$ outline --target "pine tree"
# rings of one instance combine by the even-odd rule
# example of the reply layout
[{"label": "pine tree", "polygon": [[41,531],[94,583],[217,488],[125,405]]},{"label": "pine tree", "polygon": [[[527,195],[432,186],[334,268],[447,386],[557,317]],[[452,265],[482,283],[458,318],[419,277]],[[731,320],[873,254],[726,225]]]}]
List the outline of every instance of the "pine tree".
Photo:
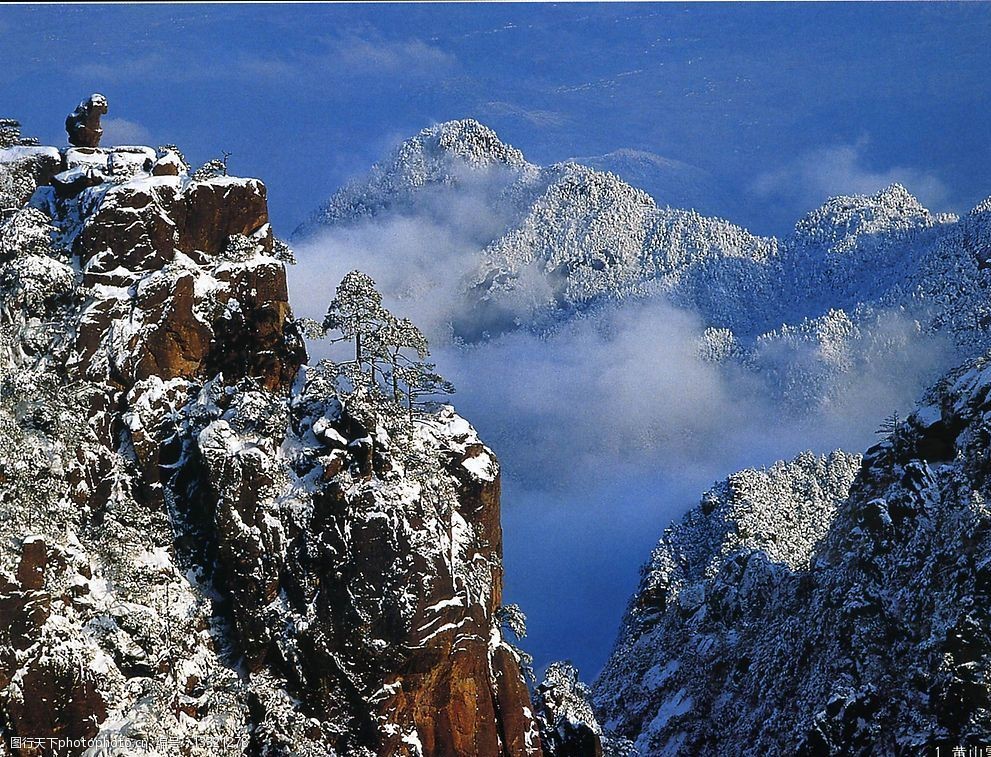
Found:
[{"label": "pine tree", "polygon": [[16,146],[37,146],[39,141],[35,138],[21,137],[21,126],[20,122],[14,119],[6,118],[0,118],[0,149]]},{"label": "pine tree", "polygon": [[428,362],[415,360],[399,368],[399,378],[405,388],[406,402],[410,426],[414,417],[414,409],[421,406],[423,399],[442,394],[449,395],[455,392],[453,384],[437,373],[435,364]]},{"label": "pine tree", "polygon": [[348,273],[338,286],[323,323],[324,331],[339,334],[330,338],[335,342],[347,341],[354,344],[354,360],[338,365],[338,375],[344,378],[353,391],[391,403],[390,414],[395,409],[403,408],[411,428],[415,411],[425,397],[454,393],[453,385],[437,373],[435,364],[427,361],[429,353],[427,340],[420,329],[407,318],[397,318],[382,305],[382,297],[370,276],[356,270]]},{"label": "pine tree", "polygon": [[403,370],[418,360],[424,360],[429,354],[427,340],[418,327],[406,318],[395,318],[388,312],[384,324],[371,335],[371,350],[387,364],[388,378],[391,384],[393,401],[398,403],[403,396],[400,386]]},{"label": "pine tree", "polygon": [[335,297],[331,302],[324,320],[324,328],[329,331],[339,331],[342,336],[331,341],[354,341],[354,362],[361,367],[368,360],[374,377],[374,358],[369,356],[363,348],[363,343],[374,338],[375,333],[384,326],[387,312],[382,305],[382,297],[375,287],[375,283],[367,274],[354,270],[346,274],[338,286]]}]

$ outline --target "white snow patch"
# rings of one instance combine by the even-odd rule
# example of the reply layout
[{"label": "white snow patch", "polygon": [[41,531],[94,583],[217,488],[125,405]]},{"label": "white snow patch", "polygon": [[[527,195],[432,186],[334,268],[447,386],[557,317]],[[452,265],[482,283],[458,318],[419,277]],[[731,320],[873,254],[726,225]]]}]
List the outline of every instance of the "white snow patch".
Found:
[{"label": "white snow patch", "polygon": [[57,160],[61,160],[61,155],[57,148],[48,146],[14,146],[6,148],[0,149],[0,163],[8,163],[20,160],[43,156],[51,157]]},{"label": "white snow patch", "polygon": [[685,689],[680,689],[678,692],[663,702],[658,711],[645,731],[648,733],[654,733],[661,730],[674,718],[684,714],[690,711],[693,705],[693,701],[687,694]]},{"label": "white snow patch", "polygon": [[644,675],[641,682],[645,690],[650,691],[654,691],[662,687],[680,667],[680,663],[676,660],[671,660],[663,667],[659,664],[654,666],[647,671]]},{"label": "white snow patch", "polygon": [[98,168],[105,171],[108,165],[108,153],[97,148],[69,148],[65,154],[65,160],[67,168],[70,169],[80,166],[88,166]]},{"label": "white snow patch", "polygon": [[457,606],[464,606],[464,602],[460,596],[456,596],[448,599],[443,600],[424,609],[427,611],[438,610],[446,607]]},{"label": "white snow patch", "polygon": [[486,481],[494,481],[496,473],[496,468],[493,458],[485,451],[474,457],[469,457],[462,462],[462,466],[465,468],[477,478]]},{"label": "white snow patch", "polygon": [[929,405],[918,409],[912,414],[922,428],[927,429],[933,426],[940,421],[942,416],[941,409],[938,407]]},{"label": "white snow patch", "polygon": [[403,735],[402,743],[409,745],[413,750],[414,754],[419,757],[423,757],[424,753],[423,750],[423,746],[419,738],[417,731],[415,730]]},{"label": "white snow patch", "polygon": [[155,570],[167,570],[171,569],[173,564],[169,553],[167,549],[163,547],[157,547],[150,551],[145,551],[136,557],[135,561],[138,566],[145,567]]}]

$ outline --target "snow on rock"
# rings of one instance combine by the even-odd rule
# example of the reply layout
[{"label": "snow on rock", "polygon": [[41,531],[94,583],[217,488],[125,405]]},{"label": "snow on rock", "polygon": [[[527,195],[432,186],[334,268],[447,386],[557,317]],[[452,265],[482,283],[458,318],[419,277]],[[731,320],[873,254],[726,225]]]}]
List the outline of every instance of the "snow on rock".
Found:
[{"label": "snow on rock", "polygon": [[537,755],[541,751],[518,659],[490,641],[501,599],[502,577],[498,463],[469,424],[450,407],[397,420],[368,418],[331,393],[319,366],[300,370],[305,354],[289,307],[283,263],[276,258],[262,182],[227,176],[189,176],[175,149],[127,148],[19,149],[0,165],[18,172],[0,226],[0,606],[0,714],[9,735],[98,739],[87,755],[173,754],[177,743],[192,757],[253,751],[263,754],[448,754]]},{"label": "snow on rock", "polygon": [[946,375],[908,420],[894,424],[888,437],[860,458],[836,452],[827,459],[806,455],[763,471],[743,471],[713,488],[693,511],[666,532],[644,571],[641,586],[631,603],[613,655],[594,687],[594,700],[611,733],[632,740],[640,753],[898,754],[931,751],[937,746],[986,742],[991,736],[991,686],[985,673],[991,664],[985,554],[990,540],[988,441],[990,355]]},{"label": "snow on rock", "polygon": [[13,146],[0,149],[0,163],[11,163],[27,159],[44,158],[54,162],[61,162],[61,155],[58,148],[47,146]]}]

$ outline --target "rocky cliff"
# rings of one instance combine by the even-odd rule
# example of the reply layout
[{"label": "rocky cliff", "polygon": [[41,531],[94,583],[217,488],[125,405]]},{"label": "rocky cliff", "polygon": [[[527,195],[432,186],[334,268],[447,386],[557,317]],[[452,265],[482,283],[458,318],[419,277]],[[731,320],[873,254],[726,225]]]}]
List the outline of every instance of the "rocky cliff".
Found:
[{"label": "rocky cliff", "polygon": [[416,413],[405,427],[360,411],[336,391],[327,365],[309,366],[287,296],[284,263],[288,250],[271,235],[263,183],[229,176],[217,166],[191,173],[175,147],[53,148],[18,145],[0,151],[0,185],[4,202],[0,246],[0,733],[21,743],[18,754],[533,755],[542,751],[517,651],[503,640],[498,614],[502,585],[499,465],[471,427],[448,406]]},{"label": "rocky cliff", "polygon": [[988,461],[991,360],[987,355],[947,375],[906,420],[891,420],[885,439],[860,458],[839,453],[821,459],[808,454],[764,471],[742,471],[708,493],[697,508],[665,533],[644,571],[641,586],[630,606],[615,650],[593,691],[605,727],[633,740],[640,754],[912,754],[987,744],[991,737],[991,642],[988,605],[991,529]]}]

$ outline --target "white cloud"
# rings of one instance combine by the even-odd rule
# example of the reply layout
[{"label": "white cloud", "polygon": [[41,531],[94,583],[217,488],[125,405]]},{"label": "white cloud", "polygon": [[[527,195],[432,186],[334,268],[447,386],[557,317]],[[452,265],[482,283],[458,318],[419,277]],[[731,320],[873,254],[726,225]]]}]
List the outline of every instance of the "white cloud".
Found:
[{"label": "white cloud", "polygon": [[[575,489],[575,502],[592,506],[582,492],[605,471],[641,476],[665,471],[678,478],[690,470],[693,481],[709,482],[745,465],[766,464],[810,447],[825,451],[840,446],[857,451],[870,443],[879,420],[894,410],[905,411],[944,358],[940,345],[917,334],[909,317],[887,313],[844,344],[844,370],[838,370],[832,357],[811,343],[777,343],[759,353],[751,366],[713,364],[698,358],[699,339],[705,326],[697,315],[659,300],[627,303],[571,322],[549,335],[520,330],[466,348],[451,344],[452,324],[471,327],[473,311],[463,283],[478,264],[484,246],[509,223],[494,202],[491,183],[421,191],[415,209],[330,231],[297,247],[300,264],[289,271],[297,313],[321,319],[338,281],[355,266],[375,278],[391,309],[421,325],[430,340],[437,364],[460,390],[454,400],[506,462],[506,475],[524,480],[527,487]],[[810,402],[797,411],[782,400],[782,386],[814,386]],[[522,304],[515,316],[524,323],[530,316]],[[312,347],[319,357],[326,347],[318,343]]]},{"label": "white cloud", "polygon": [[[836,371],[834,355],[810,343],[778,344],[756,357],[757,371],[734,364],[719,365],[701,360],[696,349],[704,326],[696,315],[661,301],[631,302],[571,322],[548,336],[518,331],[467,348],[450,341],[450,323],[470,317],[461,282],[477,263],[485,243],[510,221],[493,201],[492,184],[486,182],[420,192],[416,207],[334,230],[296,247],[300,263],[288,271],[296,313],[320,319],[345,272],[357,266],[376,279],[390,309],[417,322],[427,332],[439,370],[458,387],[453,403],[478,429],[503,462],[507,599],[522,602],[531,619],[530,648],[542,663],[565,654],[600,660],[650,547],[668,522],[695,504],[705,487],[742,467],[766,465],[808,448],[823,452],[839,447],[859,452],[873,442],[876,426],[895,409],[905,415],[919,390],[945,360],[940,341],[919,337],[910,318],[888,312],[843,346],[846,372]],[[827,399],[798,410],[788,404],[771,375],[817,386]],[[570,638],[562,649],[562,629],[583,623],[583,642]],[[331,348],[322,341],[311,345],[312,358],[328,356]],[[590,602],[603,608],[586,618]]]},{"label": "white cloud", "polygon": [[163,75],[169,80],[197,78],[202,69],[198,66],[177,66],[176,61],[165,54],[156,50],[134,54],[128,54],[111,56],[107,55],[94,60],[84,61],[71,68],[72,76],[99,83],[141,80],[145,79],[160,80]]},{"label": "white cloud", "polygon": [[405,79],[449,72],[457,63],[455,56],[436,46],[415,37],[393,40],[369,33],[342,33],[322,38],[313,49],[304,51],[288,48],[269,53],[246,49],[220,60],[216,51],[170,51],[151,50],[130,54],[112,61],[105,57],[83,62],[71,70],[74,77],[94,82],[117,82],[150,79],[176,82],[250,79],[280,84],[288,80],[296,82],[318,80],[325,86],[330,82],[367,76],[389,76]]},{"label": "white cloud", "polygon": [[415,38],[403,40],[386,40],[379,37],[367,37],[359,35],[350,35],[330,40],[328,47],[328,54],[332,55],[343,65],[356,68],[364,73],[372,70],[380,72],[405,72],[411,69],[417,70],[447,68],[456,62],[455,57],[436,46]]},{"label": "white cloud", "polygon": [[463,294],[463,278],[477,265],[482,248],[504,230],[509,222],[507,211],[498,202],[499,191],[511,177],[495,167],[491,172],[472,171],[462,172],[456,187],[448,186],[420,189],[414,210],[395,212],[367,222],[330,230],[297,246],[298,265],[289,270],[295,307],[300,313],[314,318],[323,313],[333,288],[346,272],[357,267],[372,276],[388,299],[405,315],[411,317],[437,345],[449,338],[451,322],[467,320],[468,301]]},{"label": "white cloud", "polygon": [[483,115],[515,118],[526,122],[533,126],[540,127],[554,127],[564,125],[567,119],[562,113],[555,111],[522,107],[513,103],[502,101],[490,101],[483,104],[480,108]]},{"label": "white cloud", "polygon": [[867,150],[870,142],[865,137],[852,144],[822,147],[811,151],[780,168],[761,174],[752,185],[753,192],[764,199],[786,199],[792,204],[811,208],[821,204],[830,197],[843,194],[872,194],[896,182],[901,183],[931,209],[940,210],[945,207],[948,196],[947,186],[931,171],[898,165],[881,171],[867,166]]},{"label": "white cloud", "polygon": [[101,125],[104,131],[102,142],[106,146],[125,145],[149,145],[153,143],[153,139],[149,130],[139,123],[127,119],[114,117],[104,117],[101,121]]},{"label": "white cloud", "polygon": [[351,33],[325,37],[320,41],[321,47],[314,51],[284,53],[262,56],[247,52],[239,57],[232,68],[241,75],[275,81],[319,78],[325,86],[328,80],[352,79],[369,76],[401,78],[419,78],[449,72],[457,62],[455,56],[420,39],[387,40],[380,36]]}]

